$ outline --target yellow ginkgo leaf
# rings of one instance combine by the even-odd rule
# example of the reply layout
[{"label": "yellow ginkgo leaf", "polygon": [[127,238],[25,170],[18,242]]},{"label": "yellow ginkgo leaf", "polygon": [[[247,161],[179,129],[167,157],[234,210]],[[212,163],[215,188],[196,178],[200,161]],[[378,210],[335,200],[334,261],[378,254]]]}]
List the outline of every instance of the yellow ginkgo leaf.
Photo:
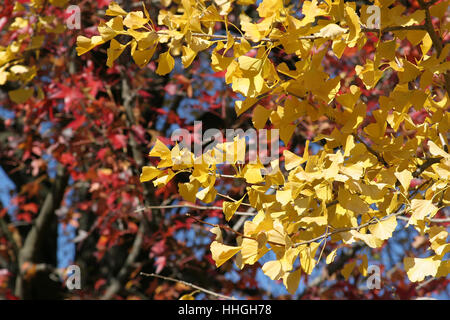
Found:
[{"label": "yellow ginkgo leaf", "polygon": [[362,255],[361,258],[361,263],[358,267],[359,270],[361,274],[365,277],[367,276],[368,272],[368,260],[367,255]]},{"label": "yellow ginkgo leaf", "polygon": [[25,66],[21,65],[15,65],[10,68],[10,72],[17,74],[21,74],[25,73],[29,71],[29,68]]},{"label": "yellow ginkgo leaf", "polygon": [[351,153],[351,152],[355,146],[354,139],[353,135],[349,135],[347,138],[345,145],[344,156],[344,157],[348,157]]},{"label": "yellow ginkgo leaf", "polygon": [[351,261],[353,262],[346,263],[344,267],[342,268],[341,273],[343,277],[344,275],[344,277],[347,281],[350,275],[353,271],[356,265],[356,261]]},{"label": "yellow ginkgo leaf", "polygon": [[340,188],[338,195],[338,200],[341,206],[358,214],[364,214],[368,212],[369,211],[369,207],[367,203],[361,199],[358,195],[354,194],[352,194],[344,188]]},{"label": "yellow ginkgo leaf", "polygon": [[188,294],[186,294],[180,297],[179,300],[195,300],[195,299],[194,295],[199,292],[200,292],[200,290],[196,290]]},{"label": "yellow ginkgo leaf", "polygon": [[262,182],[264,180],[261,174],[261,170],[263,166],[259,164],[254,164],[250,163],[245,166],[243,173],[244,177],[248,183],[252,183],[254,184]]},{"label": "yellow ginkgo leaf", "polygon": [[220,242],[218,243],[223,243],[223,239],[222,232],[220,228],[221,227],[216,226],[212,228],[211,227],[210,232],[216,235],[215,241]]},{"label": "yellow ginkgo leaf", "polygon": [[259,100],[255,98],[248,98],[243,101],[237,100],[235,103],[235,110],[238,116],[240,115],[251,107]]},{"label": "yellow ginkgo leaf", "polygon": [[27,101],[28,99],[32,97],[34,91],[33,88],[19,88],[21,89],[12,90],[8,92],[9,97],[13,102],[18,103],[23,103]]},{"label": "yellow ginkgo leaf", "polygon": [[343,28],[336,24],[328,24],[319,31],[316,35],[316,36],[326,38],[335,38],[344,34],[347,32],[347,29]]},{"label": "yellow ginkgo leaf", "polygon": [[285,158],[285,169],[289,171],[293,169],[298,167],[301,164],[305,162],[305,160],[301,157],[298,156],[290,151],[286,149],[283,152],[283,154]]},{"label": "yellow ginkgo leaf", "polygon": [[361,80],[363,81],[365,86],[370,89],[374,87],[378,82],[383,74],[383,71],[378,69],[374,67],[374,62],[369,60],[367,60],[365,65],[364,66],[356,65],[355,68],[356,73]]},{"label": "yellow ginkgo leaf", "polygon": [[410,171],[406,170],[404,170],[400,172],[395,172],[394,174],[397,178],[401,184],[404,190],[405,191],[407,191],[409,189],[410,183],[413,178],[413,177]]},{"label": "yellow ginkgo leaf", "polygon": [[[252,265],[257,262],[260,258],[266,254],[269,250],[266,245],[268,238],[267,234],[265,232],[261,232],[257,235],[256,240],[248,238],[244,238],[240,237],[238,239],[238,243],[243,249],[238,253],[236,261],[240,269],[242,269],[246,263],[247,264]],[[248,232],[247,228],[250,222],[248,220],[244,226],[244,231]]]},{"label": "yellow ginkgo leaf", "polygon": [[257,10],[259,14],[260,17],[270,17],[278,13],[282,10],[283,6],[283,1],[281,0],[264,0],[260,2],[260,3]]},{"label": "yellow ginkgo leaf", "polygon": [[345,14],[346,12],[345,18],[348,25],[349,25],[350,31],[347,37],[348,46],[350,47],[354,47],[360,35],[361,31],[360,19],[354,10],[354,9],[349,6],[345,6]]},{"label": "yellow ginkgo leaf", "polygon": [[164,75],[170,73],[174,67],[175,63],[174,58],[170,55],[169,51],[166,52],[161,54],[158,59],[158,67],[156,71],[157,75]]},{"label": "yellow ginkgo leaf", "polygon": [[124,45],[120,44],[119,42],[114,39],[112,39],[110,43],[110,47],[108,48],[107,53],[108,58],[106,64],[109,68],[113,66],[113,62],[121,55],[124,50],[128,45],[128,43]]},{"label": "yellow ginkgo leaf", "polygon": [[378,248],[382,246],[384,242],[385,241],[372,234],[364,234],[359,232],[355,230],[351,230],[350,233],[355,239],[358,239],[364,241],[369,247],[374,248]]},{"label": "yellow ginkgo leaf", "polygon": [[259,73],[261,69],[263,64],[263,60],[261,59],[254,58],[247,56],[242,56],[238,57],[239,67],[241,70],[246,72],[246,75],[255,75]]},{"label": "yellow ginkgo leaf", "polygon": [[276,200],[283,206],[284,206],[294,199],[292,199],[292,190],[290,189],[286,189],[288,190],[277,190],[276,193]]},{"label": "yellow ginkgo leaf", "polygon": [[222,265],[232,257],[238,252],[241,250],[241,247],[237,247],[226,245],[217,241],[213,241],[210,246],[211,254],[212,252],[212,257],[216,264],[216,267],[220,267]]},{"label": "yellow ginkgo leaf", "polygon": [[397,220],[395,215],[393,215],[393,216],[387,219],[380,221],[375,224],[369,226],[369,229],[371,233],[372,234],[376,237],[382,240],[389,239],[392,235],[397,226]]},{"label": "yellow ginkgo leaf", "polygon": [[329,264],[333,262],[336,256],[337,250],[339,248],[335,248],[337,249],[332,250],[328,255],[326,259],[326,264]]},{"label": "yellow ginkgo leaf", "polygon": [[297,27],[301,27],[305,26],[310,23],[314,22],[316,17],[326,13],[325,12],[325,11],[318,6],[318,0],[314,0],[310,1],[304,1],[303,4],[302,9],[302,13],[304,17],[300,22]]},{"label": "yellow ginkgo leaf", "polygon": [[427,258],[417,258],[405,257],[403,261],[405,269],[407,273],[409,280],[413,282],[418,282],[423,280],[427,276],[435,276],[437,272],[442,261],[440,259],[436,259],[435,256],[432,256]]},{"label": "yellow ginkgo leaf", "polygon": [[123,20],[122,16],[118,16],[105,23],[100,23],[98,27],[98,30],[104,41],[108,41],[112,39],[117,35],[123,32],[124,32],[123,27]]},{"label": "yellow ginkgo leaf", "polygon": [[123,21],[123,23],[127,28],[132,29],[138,29],[143,27],[149,20],[148,18],[144,18],[143,13],[142,11],[136,11],[128,13]]},{"label": "yellow ginkgo leaf", "polygon": [[263,35],[260,31],[257,24],[252,23],[248,21],[244,21],[244,19],[241,23],[242,31],[245,32],[245,36],[251,39],[251,41],[255,42],[259,42],[263,36]]},{"label": "yellow ginkgo leaf", "polygon": [[171,152],[165,144],[163,143],[158,139],[157,139],[155,144],[151,151],[150,150],[149,156],[154,157],[158,157],[162,160],[158,163],[158,168],[167,167],[169,167],[173,165]]},{"label": "yellow ginkgo leaf", "polygon": [[170,169],[169,169],[166,174],[161,174],[157,179],[153,181],[154,186],[159,188],[160,187],[167,185],[167,184],[175,175],[175,173]]},{"label": "yellow ginkgo leaf", "polygon": [[314,257],[318,247],[318,243],[312,243],[311,242],[310,247],[307,247],[300,252],[300,261],[302,270],[307,274],[310,275],[313,271],[317,263],[317,261]]},{"label": "yellow ginkgo leaf", "polygon": [[273,280],[279,280],[283,274],[282,266],[280,261],[279,260],[275,260],[273,261],[269,261],[264,264],[262,268],[263,273]]},{"label": "yellow ginkgo leaf", "polygon": [[178,189],[180,194],[183,198],[185,200],[190,202],[195,203],[196,199],[196,195],[198,191],[200,184],[195,179],[193,182],[189,183],[179,183],[178,185]]},{"label": "yellow ginkgo leaf", "polygon": [[398,76],[400,84],[409,82],[417,78],[417,77],[421,72],[419,68],[415,65],[405,59],[402,60],[403,64],[403,67],[404,71],[398,72]]},{"label": "yellow ginkgo leaf", "polygon": [[432,155],[446,158],[450,158],[450,154],[446,152],[434,143],[433,141],[429,140],[428,143],[429,150]]},{"label": "yellow ginkgo leaf", "polygon": [[140,182],[144,182],[152,180],[155,178],[160,176],[163,172],[157,168],[152,166],[145,166],[142,168],[142,172],[140,176]]},{"label": "yellow ginkgo leaf", "polygon": [[149,63],[156,49],[156,46],[146,50],[133,50],[132,48],[132,55],[133,59],[137,65],[141,68],[142,68]]},{"label": "yellow ginkgo leaf", "polygon": [[299,285],[300,280],[301,276],[301,268],[298,268],[297,270],[290,272],[285,273],[283,276],[283,282],[286,288],[291,295],[295,294],[296,291]]},{"label": "yellow ginkgo leaf", "polygon": [[235,202],[228,201],[224,201],[223,204],[223,211],[225,215],[226,220],[229,221],[235,213],[241,204],[244,198],[244,197],[239,200]]},{"label": "yellow ginkgo leaf", "polygon": [[431,200],[412,199],[411,204],[411,216],[408,222],[408,225],[416,225],[418,221],[423,221],[426,217],[430,217],[431,218],[437,213],[438,209],[432,202]]},{"label": "yellow ginkgo leaf", "polygon": [[107,9],[105,14],[109,16],[116,16],[120,15],[125,16],[127,15],[127,12],[122,9],[117,3],[113,1],[113,2],[110,3],[108,9]]},{"label": "yellow ginkgo leaf", "polygon": [[282,125],[279,130],[280,130],[280,138],[284,143],[287,146],[296,128],[296,125],[290,124],[286,124],[288,125]]},{"label": "yellow ginkgo leaf", "polygon": [[212,184],[205,188],[200,191],[197,192],[196,197],[200,200],[206,203],[210,203],[214,201],[217,194],[217,190],[214,188],[214,184],[212,182]]},{"label": "yellow ginkgo leaf", "polygon": [[183,54],[182,55],[182,61],[184,68],[188,68],[196,57],[196,52],[190,48],[185,46],[183,46],[182,49]]},{"label": "yellow ginkgo leaf", "polygon": [[105,41],[102,36],[93,36],[92,38],[88,38],[83,36],[78,36],[77,39],[77,45],[76,49],[78,56],[79,56],[89,51],[95,47],[104,43]]},{"label": "yellow ginkgo leaf", "polygon": [[252,121],[255,128],[259,130],[259,129],[263,129],[272,111],[260,105],[257,105],[254,110],[253,113]]}]

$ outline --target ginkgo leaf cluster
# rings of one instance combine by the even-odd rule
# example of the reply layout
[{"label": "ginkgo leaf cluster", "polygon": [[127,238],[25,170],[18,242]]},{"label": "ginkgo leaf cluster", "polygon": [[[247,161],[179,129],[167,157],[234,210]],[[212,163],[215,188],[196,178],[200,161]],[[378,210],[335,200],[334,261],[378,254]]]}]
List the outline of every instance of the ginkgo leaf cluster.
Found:
[{"label": "ginkgo leaf cluster", "polygon": [[[257,7],[260,20],[256,22],[244,14],[240,16],[240,35],[230,33],[227,16],[234,5],[252,4],[256,1],[210,2],[198,0],[182,0],[176,10],[160,10],[158,18],[158,32],[146,9],[128,13],[113,2],[105,14],[113,18],[98,27],[99,35],[91,38],[80,36],[77,43],[78,54],[83,54],[103,43],[110,42],[107,63],[109,67],[128,46],[137,65],[143,67],[152,59],[158,45],[166,49],[157,58],[157,74],[164,75],[172,72],[179,55],[183,67],[188,69],[200,51],[206,51],[210,54],[212,71],[224,73],[224,82],[243,97],[234,104],[238,116],[252,110],[252,123],[258,130],[267,126],[280,130],[280,138],[287,147],[300,122],[305,119],[314,122],[325,117],[334,123],[333,130],[326,134],[321,133],[307,141],[302,156],[286,149],[280,162],[272,162],[268,167],[281,169],[271,171],[260,163],[233,164],[236,178],[246,182],[246,190],[239,200],[222,202],[224,217],[227,222],[245,205],[254,209],[255,215],[245,222],[242,234],[236,237],[235,243],[224,243],[220,227],[212,230],[216,237],[209,247],[218,268],[232,258],[239,268],[255,264],[269,251],[273,251],[277,259],[263,264],[262,271],[273,280],[282,280],[291,294],[295,292],[302,274],[310,274],[323,256],[320,248],[332,244],[342,247],[362,242],[371,249],[381,249],[399,228],[413,228],[430,239],[430,257],[405,257],[404,266],[410,281],[421,281],[427,276],[438,277],[445,276],[450,272],[448,260],[443,259],[449,248],[447,228],[433,223],[434,216],[449,203],[450,158],[447,139],[450,121],[448,76],[450,44],[437,41],[435,32],[442,34],[449,25],[443,22],[438,30],[425,18],[431,13],[441,20],[449,2],[443,1],[405,15],[405,8],[393,1],[375,1],[381,12],[380,27],[375,31],[368,28],[367,6],[341,0],[305,1],[302,6],[302,18],[298,18],[291,6],[280,0],[262,0]],[[197,156],[177,145],[171,149],[158,140],[149,155],[160,159],[157,165],[142,168],[141,182],[152,181],[155,187],[166,186],[178,172],[189,172],[189,182],[177,184],[178,190],[184,201],[213,203],[218,195],[216,186],[221,174],[219,156],[224,151],[220,147]],[[367,42],[369,32],[390,33],[390,37],[378,37],[373,54],[353,67],[361,87],[351,84],[346,88],[339,74],[328,74],[322,63],[325,55],[332,54],[339,60],[348,48],[362,49]],[[393,74],[399,79],[387,95],[379,95],[377,108],[370,112],[361,91],[377,88],[385,76]],[[422,53],[420,60],[410,61],[402,55],[399,46],[404,38],[419,47]],[[298,57],[294,69],[283,62],[277,65],[271,58],[271,52],[276,48]],[[411,110],[426,110],[424,121],[418,124],[411,116]],[[259,102],[266,96],[274,97],[276,107],[268,108]],[[324,147],[314,154],[309,150],[309,144],[325,141]],[[226,35],[214,35],[215,23],[225,24]],[[347,279],[357,263],[352,261],[341,271]],[[332,263],[338,252],[335,248],[324,259],[327,264]],[[363,257],[358,267],[363,274],[367,273],[367,257]],[[121,44],[114,38],[119,35],[128,35],[129,41]],[[421,180],[419,187],[412,187],[412,180]],[[407,223],[400,222],[399,217],[407,217]],[[194,161],[200,156],[204,161]],[[405,131],[415,134],[403,135]]]}]

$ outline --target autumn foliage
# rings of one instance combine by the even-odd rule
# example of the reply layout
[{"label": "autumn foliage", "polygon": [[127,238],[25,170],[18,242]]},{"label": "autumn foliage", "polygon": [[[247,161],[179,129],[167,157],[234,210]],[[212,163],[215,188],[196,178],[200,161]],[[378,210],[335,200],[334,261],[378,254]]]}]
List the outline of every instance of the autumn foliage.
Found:
[{"label": "autumn foliage", "polygon": [[[194,298],[193,290],[180,282],[175,284],[149,274],[161,275],[199,285],[218,294],[243,298],[272,298],[278,295],[266,291],[256,277],[260,273],[285,286],[284,298],[414,298],[431,294],[446,294],[450,265],[448,251],[450,155],[448,149],[450,80],[449,1],[326,1],[240,0],[235,1],[169,0],[156,3],[129,2],[122,4],[107,1],[81,4],[82,30],[68,30],[65,25],[67,1],[8,1],[0,17],[0,81],[3,105],[15,116],[0,121],[0,163],[19,189],[13,200],[15,212],[0,211],[0,267],[8,271],[0,275],[0,293],[8,297],[34,298],[39,295],[97,298]],[[56,274],[56,224],[77,227],[75,263],[83,267],[83,291],[65,291],[63,277],[42,292],[42,274]],[[235,129],[279,132],[279,136],[237,137],[196,152],[206,129]],[[262,144],[280,143],[276,154],[267,162],[251,153],[250,145]],[[381,269],[380,289],[365,287],[373,265]],[[177,143],[170,138],[177,128],[193,133]],[[200,131],[193,120],[203,121]]]}]

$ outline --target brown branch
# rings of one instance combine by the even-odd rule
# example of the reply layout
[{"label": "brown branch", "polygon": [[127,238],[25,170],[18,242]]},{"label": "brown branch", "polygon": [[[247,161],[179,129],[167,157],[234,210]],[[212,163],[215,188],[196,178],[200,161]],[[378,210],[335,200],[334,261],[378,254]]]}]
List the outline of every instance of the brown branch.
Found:
[{"label": "brown branch", "polygon": [[[436,50],[438,59],[443,49],[443,41],[442,39],[435,30],[432,21],[432,19],[429,8],[434,2],[429,3],[425,3],[424,0],[418,0],[421,7],[425,12],[425,22],[424,26],[429,35]],[[448,71],[444,74],[445,82],[445,87],[448,95],[450,96],[450,75]]]},{"label": "brown branch", "polygon": [[376,157],[378,161],[382,163],[385,167],[389,168],[390,166],[380,154],[373,149],[360,138],[357,134],[353,133],[352,134],[353,136],[356,140],[364,145],[368,151]]},{"label": "brown branch", "polygon": [[[186,203],[188,204],[170,205],[146,206],[137,209],[133,212],[141,212],[147,210],[155,209],[159,210],[164,209],[185,208],[188,208],[200,210],[223,210],[223,207],[217,206],[203,206],[192,204]],[[235,215],[248,216],[255,216],[256,214],[252,212],[244,211],[237,211],[236,210]],[[329,203],[325,206],[328,208],[338,203],[338,200],[334,200]],[[250,204],[242,203],[242,205],[246,205],[251,206]]]},{"label": "brown branch", "polygon": [[17,259],[19,251],[19,248],[17,243],[11,231],[9,230],[8,225],[3,217],[0,217],[0,234],[3,234],[7,240],[8,242],[12,247],[13,252],[14,256],[14,259]]},{"label": "brown branch", "polygon": [[[202,206],[191,204],[183,204],[181,205],[168,205],[152,206],[148,206],[136,209],[135,212],[139,212],[151,209],[156,209],[158,210],[163,209],[184,208],[190,208],[200,210],[221,210],[224,208],[217,206]],[[255,214],[250,212],[240,211],[236,211],[235,214],[237,215],[250,216],[254,216]]]},{"label": "brown branch", "polygon": [[219,298],[227,300],[237,300],[233,297],[231,297],[218,293],[212,291],[201,287],[191,283],[181,280],[169,277],[158,275],[153,273],[149,274],[149,273],[140,272],[140,275],[148,277],[153,277],[177,283],[180,283],[195,289],[203,292],[209,295]]},{"label": "brown branch", "polygon": [[[423,25],[413,25],[411,26],[393,26],[387,27],[383,29],[362,27],[361,30],[363,32],[373,32],[377,33],[382,34],[395,31],[408,30],[426,30],[426,27]],[[224,40],[228,40],[228,35],[209,34],[201,33],[191,33],[192,36],[196,37],[213,39]],[[301,36],[296,39],[303,40],[312,40],[321,39],[325,37],[318,35],[312,35]],[[236,41],[240,41],[244,40],[254,42],[251,38],[243,36],[233,35],[230,34],[232,38]],[[271,42],[276,42],[280,40],[276,38],[271,38],[263,37],[258,42],[262,41]],[[155,33],[162,35],[169,35],[168,30],[160,30]]]},{"label": "brown branch", "polygon": [[371,32],[380,33],[382,34],[395,31],[414,30],[426,30],[426,27],[423,25],[414,25],[410,26],[393,26],[387,27],[381,30],[377,28],[369,28],[365,27],[361,28],[361,31],[366,32]]},{"label": "brown branch", "polygon": [[51,192],[48,193],[41,207],[38,215],[33,226],[27,236],[23,246],[20,250],[18,256],[18,263],[19,273],[16,279],[15,295],[23,299],[27,297],[28,293],[24,281],[24,277],[25,275],[22,269],[23,265],[27,262],[34,262],[43,244],[46,235],[46,231],[54,216],[54,211],[60,207],[68,181],[68,175],[64,167],[60,164],[58,164],[57,171],[57,175]]},{"label": "brown branch", "polygon": [[101,298],[101,300],[108,300],[112,298],[122,287],[131,268],[137,258],[143,243],[144,233],[145,235],[146,223],[143,221],[141,221],[139,228],[129,254],[118,274],[116,278],[112,280],[110,284]]},{"label": "brown branch", "polygon": [[[446,223],[450,222],[450,218],[433,218],[428,220],[432,223]],[[398,218],[404,221],[409,221],[409,218],[407,217],[399,216]]]},{"label": "brown branch", "polygon": [[422,165],[418,166],[414,173],[411,175],[415,178],[418,178],[422,173],[434,164],[437,163],[438,163],[443,159],[440,157],[438,158],[428,158]]}]

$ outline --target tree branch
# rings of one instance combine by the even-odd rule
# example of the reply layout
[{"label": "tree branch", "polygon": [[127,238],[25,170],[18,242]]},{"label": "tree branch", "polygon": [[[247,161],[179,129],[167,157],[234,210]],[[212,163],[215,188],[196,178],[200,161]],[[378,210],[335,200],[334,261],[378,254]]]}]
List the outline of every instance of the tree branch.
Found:
[{"label": "tree branch", "polygon": [[[163,209],[184,208],[190,208],[200,210],[221,210],[224,208],[217,206],[202,206],[191,204],[183,204],[181,205],[168,205],[152,206],[148,206],[136,209],[135,212],[139,212],[151,209],[159,209],[157,210]],[[255,216],[255,214],[250,212],[240,211],[236,211],[235,213],[236,215],[251,216]]]},{"label": "tree branch", "polygon": [[43,240],[46,235],[45,231],[54,216],[55,210],[59,208],[68,182],[68,175],[64,167],[60,164],[58,164],[56,176],[52,191],[47,194],[34,224],[26,238],[23,246],[20,250],[18,256],[18,264],[19,274],[17,275],[15,292],[16,296],[23,298],[21,299],[27,298],[27,294],[24,284],[24,274],[22,268],[25,262],[35,262],[37,255],[41,249]]},{"label": "tree branch", "polygon": [[159,275],[153,273],[149,274],[149,273],[140,272],[140,275],[148,277],[153,277],[173,282],[180,283],[198,290],[215,297],[227,300],[237,300],[233,297],[231,297],[218,293],[212,291],[198,286],[194,284],[181,280]]},{"label": "tree branch", "polygon": [[[436,32],[433,25],[431,16],[429,8],[434,2],[425,3],[424,0],[418,0],[421,7],[425,12],[425,22],[424,26],[429,35],[436,50],[438,59],[443,49],[443,42],[440,36]],[[450,96],[450,75],[448,71],[444,74],[445,82],[445,87],[448,95]]]},{"label": "tree branch", "polygon": [[423,164],[418,167],[412,175],[414,178],[418,178],[423,172],[433,165],[433,164],[438,163],[443,159],[439,157],[440,158],[428,158]]},{"label": "tree branch", "polygon": [[111,284],[110,284],[101,298],[101,300],[108,300],[112,298],[122,287],[125,281],[130,269],[138,256],[142,245],[146,227],[144,217],[141,222],[130,252],[125,262],[117,275],[117,277],[111,281]]},{"label": "tree branch", "polygon": [[[393,26],[387,27],[383,29],[362,27],[361,30],[363,32],[374,32],[382,34],[395,31],[408,30],[425,30],[425,25],[413,25],[411,26]],[[228,40],[228,35],[209,34],[201,33],[196,33],[191,33],[192,36],[201,38],[205,38],[223,40]],[[307,35],[298,37],[298,39],[303,40],[312,40],[321,39],[325,37],[318,35]],[[243,36],[234,35],[230,34],[233,39],[238,41],[247,40],[245,41],[255,42],[251,38]],[[260,39],[260,41],[276,42],[280,40],[276,38],[269,38],[265,37]],[[170,35],[167,30],[160,30],[155,33],[162,35]]]},{"label": "tree branch", "polygon": [[381,155],[364,142],[357,134],[353,133],[352,134],[353,136],[356,140],[364,145],[368,151],[376,157],[378,161],[382,163],[385,167],[389,168],[390,166]]}]

